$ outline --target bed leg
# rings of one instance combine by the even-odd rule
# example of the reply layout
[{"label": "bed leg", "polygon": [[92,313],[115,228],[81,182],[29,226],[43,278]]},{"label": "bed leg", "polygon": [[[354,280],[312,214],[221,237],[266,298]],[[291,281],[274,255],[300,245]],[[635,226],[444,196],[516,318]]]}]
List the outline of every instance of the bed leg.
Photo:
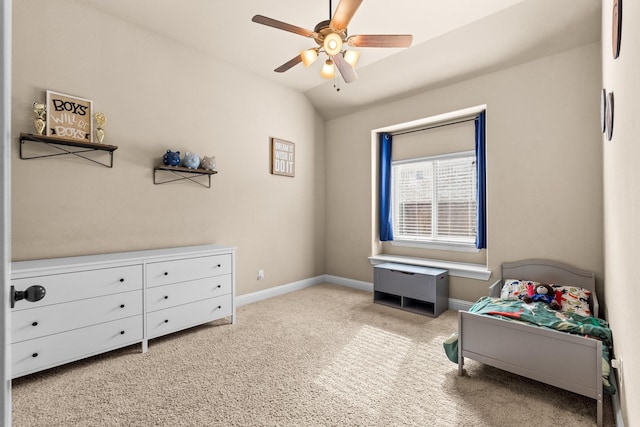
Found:
[{"label": "bed leg", "polygon": [[599,427],[603,427],[603,405],[602,394],[599,394],[597,400],[597,426]]}]

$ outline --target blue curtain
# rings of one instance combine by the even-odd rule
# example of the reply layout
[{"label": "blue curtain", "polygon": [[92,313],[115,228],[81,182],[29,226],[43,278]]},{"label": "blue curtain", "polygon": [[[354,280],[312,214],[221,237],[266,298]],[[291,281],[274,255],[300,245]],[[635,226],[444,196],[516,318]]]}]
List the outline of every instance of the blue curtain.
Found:
[{"label": "blue curtain", "polygon": [[391,204],[391,162],[392,140],[392,134],[382,133],[380,136],[380,146],[379,150],[380,154],[380,224],[380,241],[389,241],[393,240],[393,219],[392,215],[393,211]]},{"label": "blue curtain", "polygon": [[477,224],[476,247],[480,249],[487,247],[486,236],[486,145],[485,141],[486,137],[486,123],[485,113],[483,110],[475,120],[475,143],[476,157],[477,179]]}]

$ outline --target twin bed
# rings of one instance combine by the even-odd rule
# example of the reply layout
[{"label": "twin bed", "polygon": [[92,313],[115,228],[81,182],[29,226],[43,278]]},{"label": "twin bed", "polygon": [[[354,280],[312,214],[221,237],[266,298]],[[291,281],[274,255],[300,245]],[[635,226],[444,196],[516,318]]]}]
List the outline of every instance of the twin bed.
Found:
[{"label": "twin bed", "polygon": [[[547,260],[527,260],[502,264],[501,279],[491,286],[489,296],[481,298],[470,310],[459,312],[457,351],[458,375],[463,375],[464,359],[469,358],[491,366],[589,397],[597,400],[597,426],[603,426],[603,390],[614,391],[608,381],[609,369],[609,347],[611,343],[611,334],[606,322],[598,318],[599,308],[595,287],[594,273],[577,269],[565,264]],[[586,312],[564,311],[565,306],[557,312],[547,308],[543,302],[525,304],[518,300],[516,288],[529,281],[557,285],[583,291]],[[536,323],[533,313],[544,312],[546,319]]]}]

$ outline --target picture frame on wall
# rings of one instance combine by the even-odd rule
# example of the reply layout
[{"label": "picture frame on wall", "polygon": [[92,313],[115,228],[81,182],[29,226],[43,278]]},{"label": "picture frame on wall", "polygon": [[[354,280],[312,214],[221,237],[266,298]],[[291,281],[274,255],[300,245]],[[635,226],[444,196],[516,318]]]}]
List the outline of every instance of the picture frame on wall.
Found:
[{"label": "picture frame on wall", "polygon": [[613,138],[614,116],[614,97],[613,92],[609,92],[607,96],[606,103],[606,131],[607,138],[610,142]]},{"label": "picture frame on wall", "polygon": [[92,119],[93,101],[88,99],[82,98],[53,91],[47,89],[46,94],[47,115],[46,113],[46,135],[49,136],[86,142],[93,142],[93,124]]},{"label": "picture frame on wall", "polygon": [[295,176],[295,143],[272,137],[271,140],[271,173],[275,175],[279,175],[291,177]]},{"label": "picture frame on wall", "polygon": [[606,89],[602,89],[601,91],[600,118],[600,125],[601,131],[602,133],[606,133],[607,126],[606,125],[606,119],[607,121],[606,114],[607,94]]},{"label": "picture frame on wall", "polygon": [[619,57],[621,44],[622,30],[622,0],[613,0],[612,15],[612,48],[613,58],[616,59]]}]

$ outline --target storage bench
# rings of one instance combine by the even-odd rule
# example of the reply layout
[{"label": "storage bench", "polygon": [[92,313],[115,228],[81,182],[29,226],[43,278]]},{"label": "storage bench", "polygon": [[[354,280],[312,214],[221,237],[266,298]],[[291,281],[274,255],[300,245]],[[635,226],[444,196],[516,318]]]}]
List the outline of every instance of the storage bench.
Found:
[{"label": "storage bench", "polygon": [[374,266],[374,302],[429,316],[436,317],[448,308],[448,270],[403,264],[393,263],[382,263]]}]

